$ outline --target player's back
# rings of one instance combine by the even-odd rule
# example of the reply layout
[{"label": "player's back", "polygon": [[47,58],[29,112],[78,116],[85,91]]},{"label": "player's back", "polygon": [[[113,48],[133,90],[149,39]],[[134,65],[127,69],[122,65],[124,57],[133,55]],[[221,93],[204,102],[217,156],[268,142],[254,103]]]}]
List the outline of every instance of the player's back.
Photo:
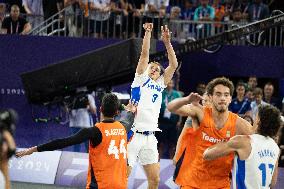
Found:
[{"label": "player's back", "polygon": [[86,189],[107,189],[111,188],[122,189],[127,189],[127,175],[126,150],[127,138],[126,131],[123,125],[119,122],[107,121],[109,122],[102,122],[95,125],[101,130],[102,136],[102,142],[98,146],[94,147],[90,144],[89,155],[89,167],[87,185]]},{"label": "player's back", "polygon": [[252,146],[251,152],[249,156],[246,160],[240,160],[237,155],[234,160],[233,177],[233,188],[244,189],[266,189],[270,188],[272,178],[278,157],[280,149],[272,138],[263,136],[258,134],[253,134],[255,135],[250,135],[251,141],[251,148]]}]

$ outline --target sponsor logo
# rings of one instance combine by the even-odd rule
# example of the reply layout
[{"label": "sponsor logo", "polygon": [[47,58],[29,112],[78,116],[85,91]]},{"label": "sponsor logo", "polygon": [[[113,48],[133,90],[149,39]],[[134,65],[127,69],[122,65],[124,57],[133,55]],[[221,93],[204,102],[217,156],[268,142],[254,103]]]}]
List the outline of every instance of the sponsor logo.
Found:
[{"label": "sponsor logo", "polygon": [[228,139],[218,139],[208,135],[204,132],[202,132],[202,136],[203,140],[213,143],[216,143],[228,141]]}]

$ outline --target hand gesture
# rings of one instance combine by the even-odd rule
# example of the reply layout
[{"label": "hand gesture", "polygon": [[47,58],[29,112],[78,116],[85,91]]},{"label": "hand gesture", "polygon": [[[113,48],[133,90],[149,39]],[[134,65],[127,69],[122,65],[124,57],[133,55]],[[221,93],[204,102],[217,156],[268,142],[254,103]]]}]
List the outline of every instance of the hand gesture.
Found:
[{"label": "hand gesture", "polygon": [[169,44],[171,39],[171,34],[170,30],[169,30],[167,25],[163,26],[161,26],[161,38],[164,43],[165,44]]},{"label": "hand gesture", "polygon": [[145,31],[150,32],[152,32],[153,26],[153,24],[151,23],[147,23],[143,24],[143,29],[144,27]]},{"label": "hand gesture", "polygon": [[128,111],[135,113],[137,109],[138,104],[130,101],[129,102],[127,106],[124,106],[124,108],[127,112]]},{"label": "hand gesture", "polygon": [[188,102],[193,104],[194,105],[198,105],[201,100],[203,100],[203,97],[201,96],[197,93],[191,93],[186,97],[188,98]]},{"label": "hand gesture", "polygon": [[22,151],[16,152],[16,157],[22,157],[27,155],[31,155],[33,152],[37,152],[37,147],[35,146],[33,147],[32,147]]}]

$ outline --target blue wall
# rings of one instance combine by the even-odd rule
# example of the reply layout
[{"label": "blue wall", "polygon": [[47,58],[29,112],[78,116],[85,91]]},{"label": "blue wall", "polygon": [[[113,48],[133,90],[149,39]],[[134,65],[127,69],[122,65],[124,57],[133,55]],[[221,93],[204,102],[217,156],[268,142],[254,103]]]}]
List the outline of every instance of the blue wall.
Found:
[{"label": "blue wall", "polygon": [[[61,125],[54,123],[35,123],[32,119],[32,106],[28,104],[24,94],[23,88],[20,77],[21,73],[29,71],[73,57],[104,46],[112,44],[119,40],[105,40],[85,39],[50,37],[12,36],[6,36],[0,35],[0,60],[1,64],[0,69],[0,108],[14,108],[20,115],[16,133],[16,142],[19,147],[26,147],[39,144],[56,137],[61,137],[69,135],[70,133],[67,125]],[[223,48],[217,54],[200,53],[190,53],[182,57],[183,61],[181,72],[181,81],[180,85],[181,89],[186,92],[193,91],[199,81],[207,82],[214,77],[219,76],[246,77],[250,75],[255,75],[258,77],[275,78],[279,80],[284,77],[284,48],[268,48],[238,47],[228,46]],[[47,116],[47,110],[40,107],[33,106],[34,113],[36,117],[43,116]],[[162,43],[158,41],[157,49],[163,49]],[[52,115],[57,115],[56,111],[51,110]],[[284,85],[280,91],[284,92]],[[124,88],[128,88],[124,84]]]},{"label": "blue wall", "polygon": [[[279,80],[284,77],[284,48],[251,47],[243,46],[224,46],[219,52],[212,54],[201,52],[194,53],[190,53],[184,56],[182,60],[181,75],[181,85],[180,83],[181,90],[188,92],[194,90],[198,82],[204,82],[206,83],[215,77],[221,76],[240,77],[247,77],[253,75],[257,76],[259,78],[273,78]],[[284,86],[280,86],[281,95],[284,96]]]}]

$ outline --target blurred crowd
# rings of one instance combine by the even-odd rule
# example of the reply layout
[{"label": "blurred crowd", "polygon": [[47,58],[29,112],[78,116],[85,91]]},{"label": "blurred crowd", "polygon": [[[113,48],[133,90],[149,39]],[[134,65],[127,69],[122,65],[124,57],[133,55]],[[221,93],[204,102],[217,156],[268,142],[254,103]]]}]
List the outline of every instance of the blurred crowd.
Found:
[{"label": "blurred crowd", "polygon": [[[68,34],[72,36],[93,35],[96,37],[102,37],[106,35],[110,35],[115,36],[127,33],[126,37],[137,37],[141,32],[140,25],[146,21],[154,22],[156,38],[159,29],[157,28],[170,20],[180,20],[192,22],[214,22],[214,27],[221,27],[223,23],[233,22],[242,23],[252,22],[269,17],[272,10],[276,9],[281,1],[277,0],[39,0],[35,1],[31,0],[0,0],[0,29],[2,27],[2,33],[13,33],[22,34],[17,25],[15,17],[19,17],[20,20],[24,18],[20,25],[30,24],[29,28],[25,30],[28,31],[36,27],[45,20],[56,14],[58,18],[68,26]],[[210,30],[210,26],[202,24],[194,25],[194,30],[202,28],[205,33]],[[183,30],[193,30],[191,26],[183,26]],[[52,28],[57,29],[62,23]],[[16,16],[17,9],[19,13]],[[49,27],[49,33],[51,30]]]}]

